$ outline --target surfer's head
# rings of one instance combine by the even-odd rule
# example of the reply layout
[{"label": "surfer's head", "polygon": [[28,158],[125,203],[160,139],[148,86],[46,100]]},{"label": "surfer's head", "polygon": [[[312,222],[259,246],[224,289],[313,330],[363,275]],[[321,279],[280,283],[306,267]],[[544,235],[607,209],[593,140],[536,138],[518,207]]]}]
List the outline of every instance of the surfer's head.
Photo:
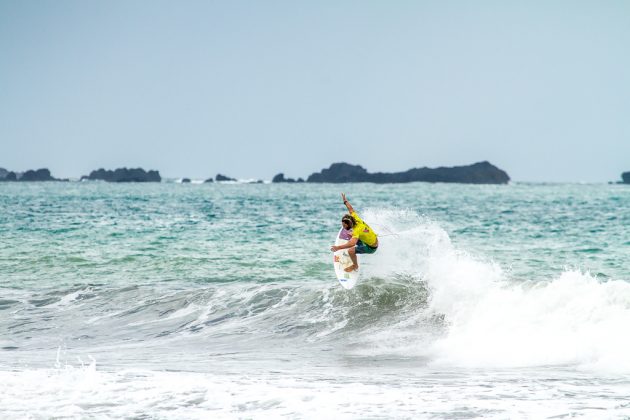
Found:
[{"label": "surfer's head", "polygon": [[344,228],[348,230],[353,228],[355,224],[355,220],[354,219],[351,215],[347,214],[342,217],[342,224]]}]

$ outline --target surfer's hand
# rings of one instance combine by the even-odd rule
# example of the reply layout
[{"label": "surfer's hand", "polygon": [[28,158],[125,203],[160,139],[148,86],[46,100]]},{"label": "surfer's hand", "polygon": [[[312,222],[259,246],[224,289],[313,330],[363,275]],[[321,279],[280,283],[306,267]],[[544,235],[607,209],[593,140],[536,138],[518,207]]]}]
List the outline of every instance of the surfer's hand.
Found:
[{"label": "surfer's hand", "polygon": [[336,252],[338,249],[338,247],[337,246],[333,246],[330,248],[332,252]]},{"label": "surfer's hand", "polygon": [[347,200],[345,194],[346,193],[341,193],[341,194],[344,204]]}]

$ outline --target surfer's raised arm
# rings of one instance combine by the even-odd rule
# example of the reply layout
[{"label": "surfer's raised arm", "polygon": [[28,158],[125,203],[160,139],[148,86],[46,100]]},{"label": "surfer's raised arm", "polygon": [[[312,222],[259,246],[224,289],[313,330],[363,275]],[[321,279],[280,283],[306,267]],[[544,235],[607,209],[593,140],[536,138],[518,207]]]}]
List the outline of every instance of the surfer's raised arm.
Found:
[{"label": "surfer's raised arm", "polygon": [[341,194],[343,201],[349,212],[350,213],[352,214],[354,211],[353,207],[352,206],[347,199],[345,195],[345,193],[341,193]]}]

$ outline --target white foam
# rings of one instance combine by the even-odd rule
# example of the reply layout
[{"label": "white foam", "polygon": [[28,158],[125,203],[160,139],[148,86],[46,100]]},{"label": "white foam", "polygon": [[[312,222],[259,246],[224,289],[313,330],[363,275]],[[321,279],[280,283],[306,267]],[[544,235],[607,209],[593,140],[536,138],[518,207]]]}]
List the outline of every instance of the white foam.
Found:
[{"label": "white foam", "polygon": [[[630,372],[630,336],[626,333],[630,320],[630,283],[621,280],[602,282],[588,273],[568,270],[545,283],[535,283],[512,279],[495,263],[478,259],[454,248],[445,231],[436,224],[409,212],[379,210],[366,212],[365,219],[376,228],[396,233],[381,239],[382,246],[373,258],[369,272],[385,276],[394,272],[409,272],[426,282],[430,290],[429,310],[444,315],[448,326],[444,336],[429,346],[434,364],[473,367],[510,367],[556,365],[574,365],[580,368],[611,372]],[[408,352],[408,343],[394,340],[391,346],[401,346]],[[417,343],[418,352],[425,354],[427,342]]]},{"label": "white foam", "polygon": [[487,284],[480,286],[481,293],[457,304],[457,310],[449,310],[442,302],[435,305],[435,309],[444,309],[450,322],[448,335],[434,344],[436,362],[470,366],[527,366],[572,364],[584,368],[611,371],[630,371],[630,339],[625,332],[630,322],[630,284],[620,281],[601,283],[587,273],[567,271],[551,282],[539,285]]},{"label": "white foam", "polygon": [[618,403],[627,397],[628,383],[610,382],[604,384],[605,392],[601,392],[602,385],[578,379],[570,383],[562,376],[556,377],[564,382],[545,383],[535,372],[525,381],[515,372],[493,377],[483,374],[409,376],[402,373],[385,384],[338,368],[333,372],[320,369],[316,372],[277,372],[267,373],[256,371],[246,374],[213,374],[186,372],[149,371],[137,369],[100,371],[92,364],[88,366],[0,372],[0,411],[5,419],[40,418],[127,418],[141,417],[183,419],[228,418],[371,418],[446,417],[459,413],[466,417],[515,418],[583,417],[590,418],[624,418],[630,415],[628,405]]}]

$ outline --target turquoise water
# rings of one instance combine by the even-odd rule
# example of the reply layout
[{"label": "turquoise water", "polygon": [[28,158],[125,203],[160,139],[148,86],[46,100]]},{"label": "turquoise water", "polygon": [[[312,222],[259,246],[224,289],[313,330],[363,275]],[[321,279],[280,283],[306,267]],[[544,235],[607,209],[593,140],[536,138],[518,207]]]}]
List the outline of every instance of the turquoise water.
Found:
[{"label": "turquoise water", "polygon": [[[89,282],[133,284],[172,281],[196,282],[253,281],[281,281],[304,276],[326,281],[329,275],[325,251],[344,209],[340,204],[339,191],[344,190],[355,197],[356,206],[364,211],[375,209],[408,210],[442,226],[457,246],[481,257],[491,259],[514,270],[514,275],[526,279],[543,280],[566,267],[578,268],[606,278],[623,278],[628,272],[626,260],[630,253],[630,188],[618,185],[546,185],[476,186],[414,183],[407,185],[195,185],[164,184],[150,185],[64,184],[2,185],[0,227],[3,237],[1,258],[10,285],[17,287],[46,286]],[[380,235],[387,235],[405,228],[404,224]]]},{"label": "turquoise water", "polygon": [[[309,417],[330,414],[339,417],[544,417],[549,416],[622,417],[630,415],[630,340],[625,336],[630,317],[630,188],[622,185],[532,184],[489,186],[414,183],[397,185],[225,184],[175,184],[35,183],[0,185],[0,372],[4,383],[0,409],[11,418],[83,418],[91,416],[177,418],[284,416]],[[381,237],[378,253],[360,258],[362,278],[354,291],[343,291],[335,279],[329,250],[344,210],[339,193],[344,191],[360,214]]]}]

